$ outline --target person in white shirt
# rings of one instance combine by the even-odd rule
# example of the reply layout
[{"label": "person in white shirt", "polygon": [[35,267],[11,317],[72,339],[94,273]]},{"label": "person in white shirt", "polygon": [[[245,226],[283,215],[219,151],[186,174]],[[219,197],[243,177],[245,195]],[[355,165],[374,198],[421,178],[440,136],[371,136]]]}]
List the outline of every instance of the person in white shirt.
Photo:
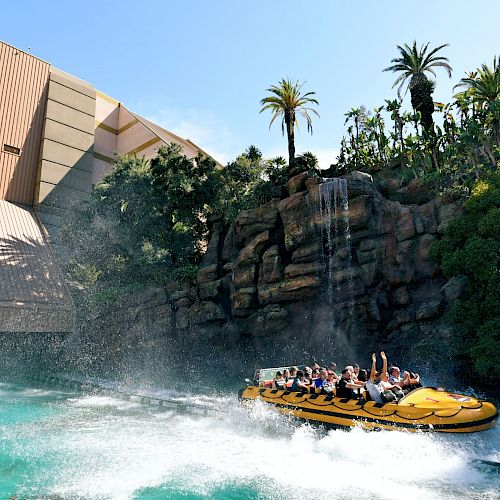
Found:
[{"label": "person in white shirt", "polygon": [[383,366],[381,372],[377,372],[376,367],[376,354],[372,353],[372,365],[370,373],[370,377],[365,386],[369,393],[372,399],[378,403],[383,403],[388,402],[387,396],[384,396],[384,392],[391,391],[393,395],[389,394],[392,400],[396,400],[404,396],[399,386],[392,384],[388,381],[387,364],[387,358],[384,351],[380,352],[383,362]]}]

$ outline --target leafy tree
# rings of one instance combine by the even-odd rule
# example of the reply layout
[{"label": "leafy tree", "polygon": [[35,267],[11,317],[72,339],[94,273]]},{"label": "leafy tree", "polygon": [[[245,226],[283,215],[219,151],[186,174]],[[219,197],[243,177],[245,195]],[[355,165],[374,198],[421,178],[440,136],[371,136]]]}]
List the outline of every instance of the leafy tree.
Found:
[{"label": "leafy tree", "polygon": [[487,64],[482,64],[480,68],[477,71],[469,73],[466,78],[462,78],[456,87],[465,87],[468,89],[472,90],[474,100],[483,105],[496,101],[500,95],[500,59],[495,56],[493,60],[493,64],[491,69]]},{"label": "leafy tree", "polygon": [[135,156],[117,157],[112,173],[95,187],[88,202],[74,216],[62,233],[68,250],[67,260],[68,270],[78,285],[85,287],[111,282],[120,285],[128,285],[135,282],[146,283],[162,283],[173,269],[190,267],[198,263],[202,251],[201,244],[207,233],[206,220],[212,209],[220,181],[213,159],[200,155],[194,159],[188,159],[176,143],[160,148],[157,156],[149,162]]},{"label": "leafy tree", "polygon": [[359,108],[353,108],[345,114],[346,118],[344,125],[348,123],[352,119],[354,128],[353,129],[351,125],[348,129],[348,132],[351,138],[350,142],[354,153],[353,157],[354,163],[354,168],[358,168],[357,167],[361,160],[360,156],[361,156],[359,148],[362,130],[368,116],[366,109],[363,105]]},{"label": "leafy tree", "polygon": [[432,129],[433,121],[432,114],[434,110],[434,105],[432,97],[432,93],[434,89],[434,83],[428,79],[425,73],[432,73],[435,77],[434,67],[443,67],[451,78],[452,69],[446,57],[434,55],[449,44],[441,45],[427,52],[429,43],[417,48],[417,44],[415,40],[411,48],[407,43],[402,46],[397,46],[400,52],[401,57],[395,58],[390,62],[395,63],[382,71],[392,71],[396,73],[400,72],[401,74],[394,83],[393,87],[399,84],[398,91],[398,95],[400,95],[402,87],[408,79],[410,79],[409,86],[412,105],[415,111],[420,113],[422,126],[428,131]]},{"label": "leafy tree", "polygon": [[232,221],[238,214],[242,210],[255,206],[254,189],[255,185],[261,180],[265,167],[265,162],[259,149],[254,146],[250,146],[245,152],[238,156],[235,160],[230,162],[222,169],[217,174],[219,178],[219,187],[216,194],[216,199],[214,205],[214,211],[220,214],[228,222]]},{"label": "leafy tree", "polygon": [[266,161],[264,167],[261,178],[252,186],[252,194],[254,201],[254,206],[269,202],[272,198],[283,198],[287,196],[288,192],[286,187],[288,178],[288,172],[286,160],[280,156]]},{"label": "leafy tree", "polygon": [[[401,112],[401,100],[386,100],[385,104],[371,112],[361,107],[352,109],[346,114],[347,136],[343,138],[337,163],[328,171],[337,175],[356,169],[374,173],[387,167],[396,168],[403,167],[399,174],[403,183],[417,177],[426,180],[430,189],[448,198],[465,199],[470,195],[473,184],[482,176],[496,170],[500,157],[499,135],[500,109],[494,75],[498,73],[498,64],[494,62],[493,69],[481,68],[468,74],[468,78],[461,81],[467,89],[455,95],[451,104],[434,103],[436,111],[441,114],[441,124],[433,127],[431,134],[420,126],[420,112],[410,113]],[[475,94],[474,86],[488,90]],[[488,84],[478,79],[491,80]]]},{"label": "leafy tree", "polygon": [[313,113],[319,117],[319,113],[309,106],[319,104],[317,100],[313,98],[314,92],[301,93],[304,83],[294,82],[289,79],[282,79],[278,85],[273,85],[266,90],[274,95],[262,99],[260,102],[262,108],[260,112],[270,109],[273,115],[269,126],[271,126],[276,119],[280,117],[282,121],[282,132],[284,136],[286,130],[288,141],[289,165],[290,171],[292,174],[295,161],[295,139],[294,137],[295,129],[298,125],[297,114],[301,115],[306,121],[307,125],[307,129],[312,135],[312,119],[310,113]]},{"label": "leafy tree", "polygon": [[212,158],[199,154],[195,159],[190,159],[182,154],[182,148],[174,142],[160,148],[156,157],[151,160],[151,171],[152,183],[162,197],[162,203],[157,209],[162,215],[166,226],[162,233],[165,244],[172,249],[171,257],[174,264],[179,263],[186,264],[197,258],[201,252],[200,243],[206,235],[206,218],[210,214],[220,180],[216,172],[216,163]]},{"label": "leafy tree", "polygon": [[158,237],[164,226],[161,214],[154,208],[161,203],[161,195],[152,185],[150,163],[135,156],[123,156],[116,159],[112,173],[94,188],[88,201],[77,211],[72,212],[72,217],[64,228],[62,234],[66,255],[68,271],[78,285],[86,287],[111,280],[120,285],[135,281],[141,277],[145,282],[154,281],[157,269],[171,265],[168,254]]}]

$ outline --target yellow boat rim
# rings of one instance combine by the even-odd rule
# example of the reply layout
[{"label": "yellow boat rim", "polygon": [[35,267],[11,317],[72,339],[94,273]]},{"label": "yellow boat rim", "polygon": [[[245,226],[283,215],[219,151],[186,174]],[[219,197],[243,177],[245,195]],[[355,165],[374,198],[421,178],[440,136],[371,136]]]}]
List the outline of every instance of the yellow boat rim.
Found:
[{"label": "yellow boat rim", "polygon": [[498,412],[494,404],[474,397],[426,387],[419,388],[411,392],[398,402],[380,403],[363,399],[345,399],[317,393],[299,393],[286,390],[271,389],[255,386],[248,386],[240,390],[239,397],[241,401],[252,401],[259,400],[270,404],[277,408],[281,413],[327,426],[342,427],[360,426],[367,429],[380,429],[458,433],[477,432],[493,428],[496,424]]}]

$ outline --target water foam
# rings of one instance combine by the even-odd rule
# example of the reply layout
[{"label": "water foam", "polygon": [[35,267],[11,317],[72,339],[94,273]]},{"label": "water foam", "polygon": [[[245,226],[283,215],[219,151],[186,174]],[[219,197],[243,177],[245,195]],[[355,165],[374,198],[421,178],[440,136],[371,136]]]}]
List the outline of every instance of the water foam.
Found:
[{"label": "water foam", "polygon": [[484,461],[498,456],[499,429],[476,435],[455,436],[390,432],[367,432],[361,429],[324,431],[282,416],[273,408],[259,402],[244,407],[233,396],[215,399],[220,412],[207,417],[192,417],[121,401],[108,396],[83,396],[48,402],[59,410],[43,419],[13,427],[1,438],[15,444],[15,458],[32,461],[32,470],[16,493],[20,495],[49,494],[69,498],[128,500],[134,498],[166,498],[195,495],[216,498],[323,498],[328,497],[364,499],[373,498],[493,498],[499,486],[498,475]]}]

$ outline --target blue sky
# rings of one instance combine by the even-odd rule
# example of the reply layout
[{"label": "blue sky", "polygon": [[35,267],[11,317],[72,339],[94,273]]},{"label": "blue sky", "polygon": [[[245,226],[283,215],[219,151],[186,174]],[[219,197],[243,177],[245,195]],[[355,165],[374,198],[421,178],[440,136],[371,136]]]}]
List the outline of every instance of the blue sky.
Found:
[{"label": "blue sky", "polygon": [[335,159],[344,130],[344,113],[352,107],[362,105],[372,108],[395,96],[393,74],[381,72],[397,54],[396,45],[411,41],[451,44],[443,52],[450,60],[454,73],[451,81],[442,70],[438,75],[435,101],[446,101],[451,98],[453,85],[468,71],[485,62],[491,63],[494,55],[500,53],[500,1],[422,0],[414,2],[396,0],[362,1],[232,0],[52,1],[19,1],[3,2],[0,39],[48,61],[57,67],[90,82],[98,89],[120,100],[132,110],[197,143],[222,162],[229,161],[251,144],[258,146],[266,156],[286,155],[286,142],[277,123],[269,130],[270,114],[259,114],[259,100],[266,95],[265,88],[285,77],[307,82],[303,89],[316,90],[321,117],[314,120],[314,135],[308,135],[304,125],[296,138],[297,152],[309,150],[317,154],[323,168]]}]

